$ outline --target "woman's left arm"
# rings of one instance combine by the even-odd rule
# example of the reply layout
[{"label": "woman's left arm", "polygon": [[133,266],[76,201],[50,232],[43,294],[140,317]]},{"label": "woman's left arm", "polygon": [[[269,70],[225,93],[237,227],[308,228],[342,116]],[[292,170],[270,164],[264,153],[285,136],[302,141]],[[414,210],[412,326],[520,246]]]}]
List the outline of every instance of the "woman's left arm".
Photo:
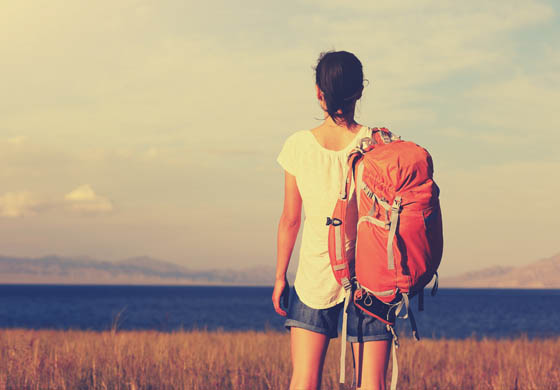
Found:
[{"label": "woman's left arm", "polygon": [[280,307],[280,298],[284,290],[287,286],[286,275],[292,253],[297,237],[301,223],[301,219],[302,199],[297,184],[295,176],[285,171],[285,191],[283,211],[278,226],[277,249],[277,256],[276,277],[272,299],[276,312],[285,317],[287,313]]}]

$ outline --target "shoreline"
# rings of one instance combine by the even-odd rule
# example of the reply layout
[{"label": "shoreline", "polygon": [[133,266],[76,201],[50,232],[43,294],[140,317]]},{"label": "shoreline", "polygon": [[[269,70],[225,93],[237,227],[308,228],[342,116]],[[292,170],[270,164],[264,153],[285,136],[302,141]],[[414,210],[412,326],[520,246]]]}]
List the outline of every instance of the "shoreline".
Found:
[{"label": "shoreline", "polygon": [[[70,282],[64,280],[56,281],[41,281],[39,280],[30,282],[28,279],[25,281],[0,280],[0,287],[5,286],[55,286],[78,287],[125,287],[129,286],[134,287],[206,287],[210,288],[215,287],[264,288],[273,288],[273,283],[269,284],[241,284],[237,283],[211,282],[154,282],[152,283],[143,281],[135,282],[104,282],[96,281],[80,283]],[[547,292],[553,292],[560,293],[560,287],[533,287],[529,286],[523,287],[494,287],[474,286],[470,287],[464,286],[456,286],[440,284],[437,290],[486,291],[524,291]]]},{"label": "shoreline", "polygon": [[[131,334],[138,335],[158,333],[168,335],[202,334],[207,335],[224,335],[239,336],[251,334],[256,335],[265,335],[283,337],[289,336],[289,331],[282,329],[277,329],[270,327],[263,329],[239,329],[235,330],[222,328],[194,327],[188,329],[180,328],[171,330],[151,329],[122,329],[118,328],[96,329],[86,329],[70,328],[66,329],[48,328],[27,328],[19,326],[15,327],[0,327],[0,332],[38,332],[71,333],[100,334],[108,333],[117,334]],[[533,341],[551,341],[560,340],[560,333],[556,335],[546,335],[530,336],[525,333],[520,334],[496,337],[471,335],[463,338],[455,337],[431,337],[420,335],[420,342],[424,341],[443,342],[463,342],[472,341],[476,342],[487,341],[505,342],[518,340]],[[408,329],[396,329],[399,340],[415,341]],[[336,342],[340,339],[340,328],[339,331],[339,336],[331,341],[331,343]]]}]

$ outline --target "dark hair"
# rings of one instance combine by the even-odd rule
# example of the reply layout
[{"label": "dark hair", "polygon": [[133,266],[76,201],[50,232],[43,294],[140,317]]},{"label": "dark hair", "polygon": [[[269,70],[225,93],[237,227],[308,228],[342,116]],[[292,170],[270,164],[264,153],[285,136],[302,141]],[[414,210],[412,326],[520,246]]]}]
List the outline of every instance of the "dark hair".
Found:
[{"label": "dark hair", "polygon": [[[363,88],[363,72],[362,65],[358,58],[352,53],[344,51],[331,51],[320,54],[317,65],[315,69],[316,83],[320,90],[323,92],[328,114],[334,121],[338,123],[342,120],[348,123],[353,119],[354,109],[355,102],[360,98]],[[342,113],[337,113],[339,109]]]}]

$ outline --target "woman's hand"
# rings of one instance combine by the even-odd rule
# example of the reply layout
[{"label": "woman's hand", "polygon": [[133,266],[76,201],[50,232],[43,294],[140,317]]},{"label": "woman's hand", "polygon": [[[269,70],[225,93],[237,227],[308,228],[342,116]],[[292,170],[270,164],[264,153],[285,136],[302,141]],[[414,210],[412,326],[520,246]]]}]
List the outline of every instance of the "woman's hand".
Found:
[{"label": "woman's hand", "polygon": [[281,300],[283,305],[286,309],[288,303],[289,285],[286,278],[282,279],[277,279],[274,285],[272,296],[272,300],[275,310],[279,315],[283,316],[287,315],[286,311],[281,307]]}]

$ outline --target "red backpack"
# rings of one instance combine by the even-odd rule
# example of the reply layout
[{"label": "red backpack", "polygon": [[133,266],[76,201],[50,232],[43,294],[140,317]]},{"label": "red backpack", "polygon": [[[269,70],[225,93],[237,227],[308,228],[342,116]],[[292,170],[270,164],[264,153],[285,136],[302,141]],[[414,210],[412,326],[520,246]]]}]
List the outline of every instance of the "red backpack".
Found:
[{"label": "red backpack", "polygon": [[[393,328],[397,316],[404,309],[403,318],[410,318],[414,337],[418,339],[415,321],[409,306],[409,299],[418,294],[419,310],[423,310],[423,288],[436,276],[432,296],[437,291],[437,270],[442,257],[443,245],[442,220],[439,202],[439,188],[433,180],[433,165],[431,156],[426,150],[412,142],[403,141],[385,128],[373,128],[371,138],[363,138],[360,145],[351,152],[348,158],[348,173],[332,216],[326,220],[329,227],[329,254],[332,268],[337,281],[347,289],[343,325],[343,347],[341,359],[341,383],[344,383],[344,370],[346,322],[346,311],[354,278],[356,282],[356,288],[352,297],[356,306],[366,313],[384,322],[393,334],[393,378],[391,388],[396,388],[397,371],[395,350],[399,343]],[[358,216],[355,252],[355,262],[347,257],[345,249],[346,236],[345,231],[346,216],[352,180],[354,181],[358,208]]]}]

